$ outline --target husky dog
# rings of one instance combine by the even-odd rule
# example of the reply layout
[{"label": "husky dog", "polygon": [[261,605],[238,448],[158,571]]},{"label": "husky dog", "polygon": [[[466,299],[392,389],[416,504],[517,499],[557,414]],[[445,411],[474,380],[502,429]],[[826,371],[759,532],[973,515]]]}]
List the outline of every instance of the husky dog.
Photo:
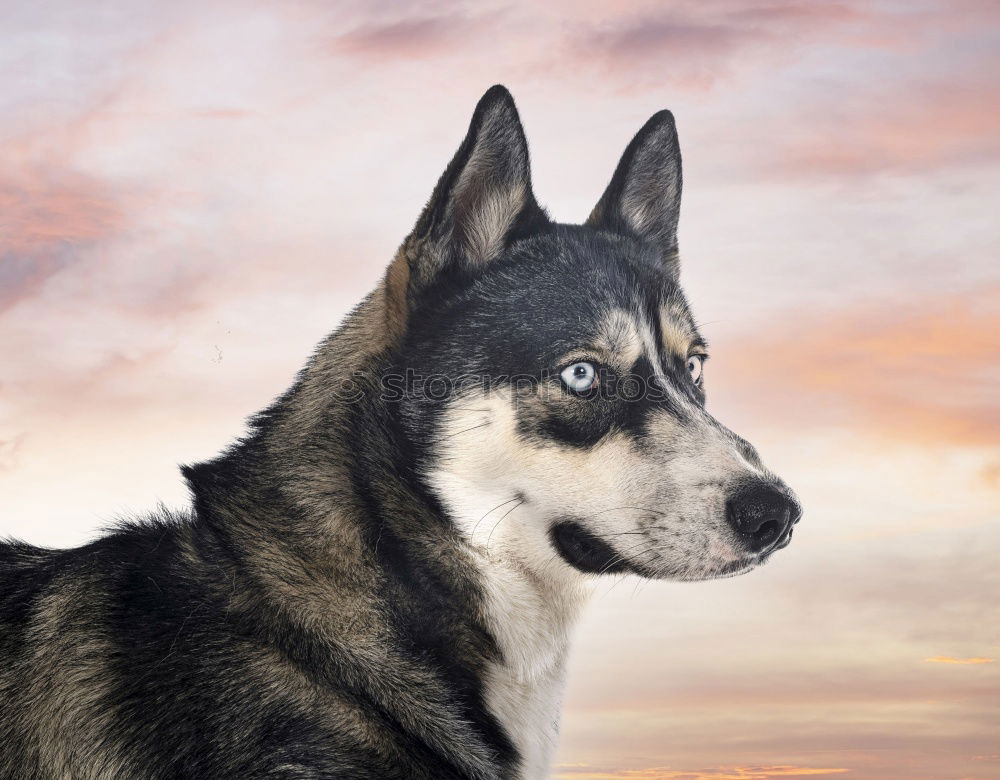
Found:
[{"label": "husky dog", "polygon": [[512,97],[498,85],[482,97],[463,142],[379,285],[320,347],[285,395],[253,419],[250,433],[215,460],[183,468],[194,499],[191,510],[124,526],[77,550],[47,550],[15,542],[0,544],[0,775],[4,778],[371,778],[545,778],[556,740],[569,634],[595,576],[611,572],[680,580],[706,579],[748,572],[787,544],[801,512],[790,490],[763,466],[755,449],[704,410],[706,349],[678,283],[677,229],[682,167],[674,121],[667,110],[654,115],[629,144],[607,189],[583,226],[553,223],[532,194],[527,145]]}]

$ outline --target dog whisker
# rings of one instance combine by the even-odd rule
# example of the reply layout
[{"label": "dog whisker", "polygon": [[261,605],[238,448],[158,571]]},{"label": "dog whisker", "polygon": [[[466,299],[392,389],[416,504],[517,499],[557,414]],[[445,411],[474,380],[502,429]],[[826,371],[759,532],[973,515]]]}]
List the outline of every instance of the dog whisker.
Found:
[{"label": "dog whisker", "polygon": [[[655,545],[655,541],[647,538],[647,539],[621,552],[613,558],[601,568],[598,574],[604,573],[610,568],[618,563],[625,561],[627,557],[632,551],[642,547],[650,547]],[[637,553],[640,555],[643,553]]]},{"label": "dog whisker", "polygon": [[498,509],[508,504],[519,500],[519,496],[515,496],[495,506],[483,515],[476,523],[469,534],[470,540],[474,538],[475,532],[484,519]]},{"label": "dog whisker", "polygon": [[521,499],[518,504],[516,504],[504,513],[493,527],[490,532],[487,539],[486,546],[488,552],[490,542],[493,534],[497,528],[503,521],[507,517],[516,509],[525,503],[524,499]]},{"label": "dog whisker", "polygon": [[489,422],[485,422],[480,424],[452,433],[446,436],[442,437],[442,440],[446,440],[467,432],[486,426],[490,424]]}]

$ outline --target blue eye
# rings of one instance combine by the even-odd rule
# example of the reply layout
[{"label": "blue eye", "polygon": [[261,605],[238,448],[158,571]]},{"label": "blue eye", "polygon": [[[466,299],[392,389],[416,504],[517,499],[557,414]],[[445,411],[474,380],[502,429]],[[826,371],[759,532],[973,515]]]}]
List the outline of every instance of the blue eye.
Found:
[{"label": "blue eye", "polygon": [[693,355],[688,358],[687,365],[693,381],[695,385],[701,385],[705,358],[703,355]]},{"label": "blue eye", "polygon": [[595,366],[588,362],[579,362],[570,365],[563,369],[560,376],[565,385],[571,390],[577,393],[583,393],[588,391],[596,384],[597,378],[597,372]]}]

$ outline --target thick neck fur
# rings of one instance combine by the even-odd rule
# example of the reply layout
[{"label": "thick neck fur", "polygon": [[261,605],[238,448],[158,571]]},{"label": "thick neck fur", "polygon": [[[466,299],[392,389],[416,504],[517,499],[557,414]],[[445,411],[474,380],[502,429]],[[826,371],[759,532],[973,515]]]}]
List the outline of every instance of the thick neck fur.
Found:
[{"label": "thick neck fur", "polygon": [[[505,767],[521,764],[520,777],[540,776],[537,764],[549,756],[519,757],[510,719],[534,705],[542,709],[535,718],[551,725],[557,714],[569,623],[578,605],[561,589],[535,578],[512,557],[489,561],[469,547],[440,504],[413,472],[406,440],[400,434],[390,409],[371,391],[353,403],[331,402],[332,390],[348,379],[362,386],[376,380],[386,363],[386,352],[373,350],[369,334],[373,305],[370,297],[319,350],[288,393],[255,420],[253,434],[219,459],[185,469],[194,493],[201,542],[225,553],[232,562],[234,605],[251,613],[262,605],[282,614],[296,640],[285,640],[287,654],[312,653],[304,662],[315,665],[327,646],[338,655],[328,667],[336,685],[350,688],[403,721],[430,750],[446,755],[460,770],[474,777],[508,776]],[[543,686],[542,703],[534,691]]]}]

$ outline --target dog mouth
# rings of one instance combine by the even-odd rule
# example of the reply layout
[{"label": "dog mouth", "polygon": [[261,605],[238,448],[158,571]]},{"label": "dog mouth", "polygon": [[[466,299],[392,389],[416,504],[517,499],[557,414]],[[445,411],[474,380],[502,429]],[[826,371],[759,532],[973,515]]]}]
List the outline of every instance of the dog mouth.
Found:
[{"label": "dog mouth", "polygon": [[780,537],[769,547],[759,553],[750,555],[727,563],[705,574],[693,579],[718,579],[735,577],[749,572],[768,562],[772,555],[790,544],[794,529],[788,528],[782,532]]},{"label": "dog mouth", "polygon": [[684,581],[704,581],[737,577],[750,572],[765,560],[754,557],[749,557],[727,562],[706,571],[688,574],[679,578]]},{"label": "dog mouth", "polygon": [[758,553],[752,554],[729,562],[695,579],[718,579],[735,577],[749,572],[767,563],[774,554],[790,544],[793,532],[793,528],[786,528],[781,534],[770,546]]},{"label": "dog mouth", "polygon": [[607,543],[571,519],[556,522],[550,529],[550,538],[554,547],[566,563],[582,572],[592,574],[638,572],[633,565]]},{"label": "dog mouth", "polygon": [[589,574],[613,574],[628,573],[650,578],[674,578],[682,580],[706,580],[735,577],[746,573],[767,562],[774,553],[788,546],[792,537],[792,528],[787,529],[774,544],[759,554],[754,554],[729,561],[705,571],[694,573],[674,573],[658,572],[629,560],[608,543],[573,520],[566,519],[554,523],[549,530],[551,542],[562,559],[568,564],[579,571]]}]

